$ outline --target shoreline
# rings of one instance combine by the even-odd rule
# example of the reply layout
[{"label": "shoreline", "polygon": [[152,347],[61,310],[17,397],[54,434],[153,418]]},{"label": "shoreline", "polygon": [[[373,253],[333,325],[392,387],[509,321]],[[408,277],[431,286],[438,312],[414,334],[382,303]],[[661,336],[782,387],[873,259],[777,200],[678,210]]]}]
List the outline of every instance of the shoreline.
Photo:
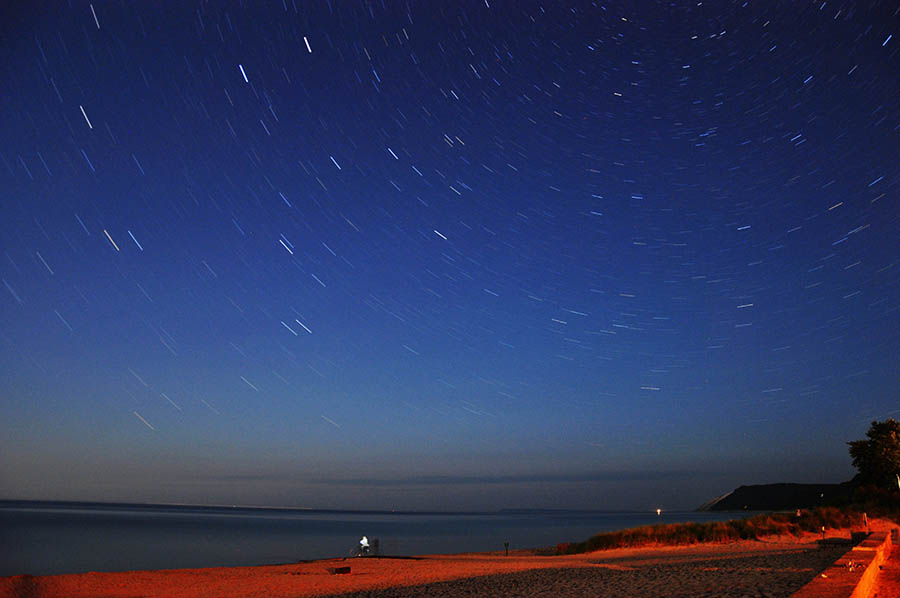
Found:
[{"label": "shoreline", "polygon": [[23,510],[0,507],[0,533],[8,533],[12,542],[21,546],[0,558],[0,577],[24,574],[36,576],[90,572],[271,565],[347,556],[363,534],[380,540],[383,555],[450,554],[502,550],[506,540],[512,549],[552,546],[551,553],[560,542],[573,544],[595,533],[635,528],[660,523],[710,522],[745,516],[745,513],[725,513],[665,512],[662,517],[638,511],[630,513],[593,511],[582,514],[547,515],[536,512],[507,514],[500,511],[477,515],[446,513],[409,515],[400,513],[369,515],[350,512],[315,512],[230,510],[197,512],[174,507],[148,509],[128,505],[122,508],[83,511],[68,503],[61,510],[40,508]]},{"label": "shoreline", "polygon": [[[521,588],[542,588],[563,598],[590,592],[597,596],[630,594],[649,597],[669,595],[677,588],[701,593],[714,588],[717,596],[786,596],[797,590],[850,548],[846,545],[821,544],[819,534],[808,534],[803,537],[672,546],[652,546],[607,550],[573,555],[541,556],[535,551],[515,551],[507,557],[502,552],[400,557],[337,558],[278,565],[52,575],[48,576],[17,576],[0,578],[0,597],[23,598],[65,596],[71,598],[124,598],[128,596],[164,596],[172,598],[296,598],[312,596],[462,596],[480,589],[487,595],[521,595]],[[333,567],[350,567],[350,574],[332,574]],[[848,539],[850,530],[837,530],[829,535]],[[728,593],[737,588],[750,593]]]}]

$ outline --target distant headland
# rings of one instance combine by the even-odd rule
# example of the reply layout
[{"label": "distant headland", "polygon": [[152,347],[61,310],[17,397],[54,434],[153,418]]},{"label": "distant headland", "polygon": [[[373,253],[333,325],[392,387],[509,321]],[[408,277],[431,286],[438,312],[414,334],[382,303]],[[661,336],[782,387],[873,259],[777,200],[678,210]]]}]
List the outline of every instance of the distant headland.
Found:
[{"label": "distant headland", "polygon": [[782,483],[755,485],[743,485],[728,493],[710,500],[699,507],[698,511],[772,511],[814,508],[831,504],[849,499],[857,485],[854,481],[835,484],[812,484]]}]

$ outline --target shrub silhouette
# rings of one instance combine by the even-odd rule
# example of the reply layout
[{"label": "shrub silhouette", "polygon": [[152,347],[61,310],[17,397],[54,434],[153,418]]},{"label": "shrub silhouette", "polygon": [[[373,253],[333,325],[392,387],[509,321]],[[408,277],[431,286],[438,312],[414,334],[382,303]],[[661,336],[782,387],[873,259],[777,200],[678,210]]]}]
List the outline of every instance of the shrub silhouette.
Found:
[{"label": "shrub silhouette", "polygon": [[757,515],[753,517],[722,522],[667,524],[659,524],[598,534],[582,542],[559,544],[556,551],[561,554],[571,554],[610,549],[654,545],[682,545],[702,543],[720,543],[778,535],[800,535],[804,532],[818,532],[824,527],[828,529],[840,529],[863,525],[863,514],[854,510],[844,510],[834,507],[823,507],[810,511],[801,511],[799,517],[794,513],[776,513]]}]

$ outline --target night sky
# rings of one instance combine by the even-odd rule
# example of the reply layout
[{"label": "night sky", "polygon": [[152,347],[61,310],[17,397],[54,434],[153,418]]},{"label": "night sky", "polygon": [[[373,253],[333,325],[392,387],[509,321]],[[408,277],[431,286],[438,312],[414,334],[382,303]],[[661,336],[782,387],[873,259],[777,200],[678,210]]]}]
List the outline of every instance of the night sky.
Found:
[{"label": "night sky", "polygon": [[845,481],[854,474],[844,442],[863,437],[870,421],[900,414],[900,159],[900,17],[893,2],[422,2],[286,0],[231,2],[72,2],[5,4],[0,45],[0,243],[0,498],[23,498],[449,510],[548,507],[614,509],[689,508],[744,483]]}]

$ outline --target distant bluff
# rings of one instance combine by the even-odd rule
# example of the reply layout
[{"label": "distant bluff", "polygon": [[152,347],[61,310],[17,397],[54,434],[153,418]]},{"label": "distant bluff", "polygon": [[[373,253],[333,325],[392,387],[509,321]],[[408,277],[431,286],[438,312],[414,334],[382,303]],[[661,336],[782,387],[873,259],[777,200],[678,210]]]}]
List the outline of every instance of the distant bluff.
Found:
[{"label": "distant bluff", "polygon": [[804,509],[832,504],[836,501],[849,498],[856,486],[852,481],[839,484],[807,484],[785,483],[741,486],[729,493],[714,499],[700,506],[699,511],[739,511],[743,510],[762,511],[770,511]]}]

